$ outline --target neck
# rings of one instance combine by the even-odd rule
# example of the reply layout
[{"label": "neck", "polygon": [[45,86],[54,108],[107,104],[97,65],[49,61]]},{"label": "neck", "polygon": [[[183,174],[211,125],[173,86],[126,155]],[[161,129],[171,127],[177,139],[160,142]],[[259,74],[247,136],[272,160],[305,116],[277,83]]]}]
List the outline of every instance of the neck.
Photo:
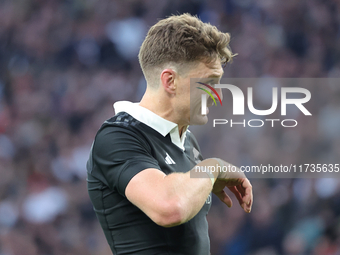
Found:
[{"label": "neck", "polygon": [[181,125],[178,119],[177,117],[176,119],[176,114],[172,105],[172,100],[168,96],[161,93],[157,91],[154,91],[148,88],[144,95],[139,104],[141,106],[151,111],[161,117],[167,120],[177,124],[179,129],[179,132],[180,138],[187,126],[185,125]]},{"label": "neck", "polygon": [[188,126],[182,126],[180,127],[179,125],[179,134],[181,138],[184,131],[187,127]]}]

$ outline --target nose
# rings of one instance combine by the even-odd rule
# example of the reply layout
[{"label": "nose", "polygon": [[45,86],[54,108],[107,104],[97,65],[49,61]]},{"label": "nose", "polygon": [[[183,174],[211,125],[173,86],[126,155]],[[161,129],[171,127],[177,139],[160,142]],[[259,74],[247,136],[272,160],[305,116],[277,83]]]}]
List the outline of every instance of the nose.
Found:
[{"label": "nose", "polygon": [[[220,88],[216,88],[216,92],[217,92],[221,100],[222,103],[223,100],[223,96],[222,89]],[[214,98],[218,100],[219,100],[217,96],[214,94]]]}]

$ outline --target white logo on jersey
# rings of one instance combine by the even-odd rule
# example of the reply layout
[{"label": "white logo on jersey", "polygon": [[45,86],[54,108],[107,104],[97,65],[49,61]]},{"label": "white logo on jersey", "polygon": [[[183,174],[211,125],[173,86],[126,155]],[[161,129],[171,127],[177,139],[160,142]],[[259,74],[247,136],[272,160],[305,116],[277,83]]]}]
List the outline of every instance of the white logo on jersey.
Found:
[{"label": "white logo on jersey", "polygon": [[174,160],[170,157],[168,153],[166,153],[166,155],[165,160],[166,164],[170,165],[171,164],[176,164]]}]

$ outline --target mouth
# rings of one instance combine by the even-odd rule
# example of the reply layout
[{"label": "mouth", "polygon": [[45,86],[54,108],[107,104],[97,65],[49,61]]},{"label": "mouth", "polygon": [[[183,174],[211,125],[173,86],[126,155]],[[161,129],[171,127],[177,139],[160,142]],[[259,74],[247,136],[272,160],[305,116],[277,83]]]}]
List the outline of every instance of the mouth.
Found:
[{"label": "mouth", "polygon": [[207,102],[207,108],[213,106],[215,104],[212,102]]},{"label": "mouth", "polygon": [[203,109],[200,110],[202,115],[204,116],[208,115],[209,111],[209,108],[215,104],[211,101],[207,101],[205,112]]}]

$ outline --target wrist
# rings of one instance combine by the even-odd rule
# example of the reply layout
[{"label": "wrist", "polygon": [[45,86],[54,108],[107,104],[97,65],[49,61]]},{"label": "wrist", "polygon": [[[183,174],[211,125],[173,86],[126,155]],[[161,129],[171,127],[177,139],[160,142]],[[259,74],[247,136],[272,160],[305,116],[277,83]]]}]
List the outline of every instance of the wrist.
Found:
[{"label": "wrist", "polygon": [[209,177],[212,183],[212,185],[213,187],[216,180],[216,178],[213,173],[212,173],[208,171],[206,173]]},{"label": "wrist", "polygon": [[215,162],[216,160],[216,165],[219,166],[215,168],[218,169],[216,178],[218,178],[220,175],[222,171],[221,170],[225,165],[223,161],[224,160],[222,160],[219,158],[214,158]]}]

